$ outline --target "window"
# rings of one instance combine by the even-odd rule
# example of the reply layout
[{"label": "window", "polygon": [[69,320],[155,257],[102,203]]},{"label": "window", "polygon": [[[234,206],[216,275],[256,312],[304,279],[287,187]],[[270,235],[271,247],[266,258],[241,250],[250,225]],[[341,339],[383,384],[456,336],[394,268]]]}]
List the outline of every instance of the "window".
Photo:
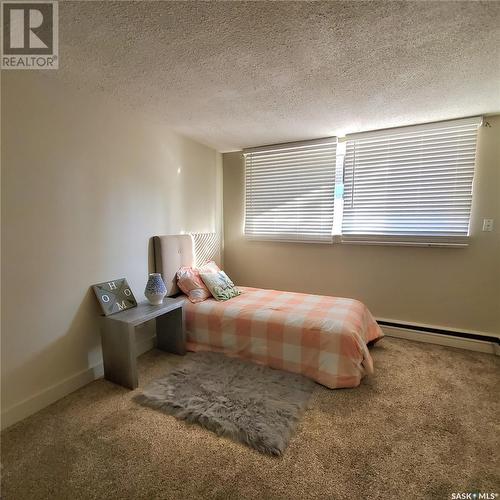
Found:
[{"label": "window", "polygon": [[288,241],[332,242],[335,179],[336,137],[321,140],[272,146],[245,150],[245,179],[246,183],[245,210],[245,235],[250,238]]},{"label": "window", "polygon": [[342,222],[342,241],[359,241],[441,243],[463,244],[468,234],[471,207],[477,131],[481,119],[473,118],[351,135],[347,135],[344,175],[344,198]]},{"label": "window", "polygon": [[367,243],[465,246],[469,230],[477,133],[482,118],[478,117],[349,135],[339,143],[333,138],[244,150],[246,183],[245,233],[248,238],[288,241],[332,242],[333,238],[346,243],[362,242]]}]

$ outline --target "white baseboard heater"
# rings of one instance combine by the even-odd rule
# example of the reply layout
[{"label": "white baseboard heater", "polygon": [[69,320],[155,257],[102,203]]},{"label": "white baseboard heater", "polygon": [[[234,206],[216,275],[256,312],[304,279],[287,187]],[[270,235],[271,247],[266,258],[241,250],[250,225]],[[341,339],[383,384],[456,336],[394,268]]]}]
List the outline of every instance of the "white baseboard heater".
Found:
[{"label": "white baseboard heater", "polygon": [[476,332],[463,331],[452,329],[447,329],[425,325],[412,324],[384,319],[376,319],[379,325],[387,336],[454,347],[493,354],[500,355],[500,337],[498,336]]}]

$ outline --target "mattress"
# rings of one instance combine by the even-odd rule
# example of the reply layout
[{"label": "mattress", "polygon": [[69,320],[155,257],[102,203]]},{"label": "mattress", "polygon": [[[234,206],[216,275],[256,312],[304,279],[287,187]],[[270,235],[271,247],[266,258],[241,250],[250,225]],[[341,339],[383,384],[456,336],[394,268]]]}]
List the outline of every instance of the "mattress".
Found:
[{"label": "mattress", "polygon": [[342,298],[243,287],[239,287],[241,295],[224,302],[218,302],[213,298],[194,304],[187,301],[184,308],[188,351],[211,351],[222,352],[230,356],[240,357],[275,368],[302,374],[330,388],[354,387],[359,385],[363,376],[373,372],[373,362],[367,346],[383,337],[383,333],[365,305],[357,300]]}]

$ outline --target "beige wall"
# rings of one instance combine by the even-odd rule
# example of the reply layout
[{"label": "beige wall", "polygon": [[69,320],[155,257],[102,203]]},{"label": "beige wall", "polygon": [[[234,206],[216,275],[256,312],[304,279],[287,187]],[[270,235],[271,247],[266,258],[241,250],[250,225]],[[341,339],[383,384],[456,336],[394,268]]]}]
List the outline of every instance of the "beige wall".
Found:
[{"label": "beige wall", "polygon": [[35,71],[2,72],[2,414],[8,423],[89,380],[89,369],[101,363],[100,340],[97,321],[99,310],[89,285],[113,278],[126,277],[138,299],[142,299],[148,272],[148,240],[152,235],[193,231],[215,231],[221,224],[222,173],[221,156],[214,150],[177,135],[137,113],[119,108],[103,97],[65,87]]},{"label": "beige wall", "polygon": [[[464,249],[310,244],[248,241],[243,238],[244,208],[244,165],[241,153],[223,154],[225,267],[231,278],[241,285],[350,297],[364,301],[376,317],[500,334],[500,116],[487,118],[492,128],[481,127],[479,134],[470,246]],[[495,217],[495,232],[481,232],[482,218]]]}]

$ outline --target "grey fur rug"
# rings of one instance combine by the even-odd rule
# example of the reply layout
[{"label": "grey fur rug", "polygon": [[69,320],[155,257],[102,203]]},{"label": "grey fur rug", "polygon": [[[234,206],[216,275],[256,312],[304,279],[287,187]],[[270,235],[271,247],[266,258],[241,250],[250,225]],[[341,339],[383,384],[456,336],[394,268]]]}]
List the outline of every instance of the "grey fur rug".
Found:
[{"label": "grey fur rug", "polygon": [[230,358],[218,353],[207,352],[191,353],[182,365],[164,377],[151,383],[136,400],[143,405],[159,409],[186,421],[196,423],[220,435],[224,435],[248,445],[262,452],[274,455],[281,455],[287,447],[290,438],[315,386],[314,382],[302,376],[274,369],[238,359]]}]

